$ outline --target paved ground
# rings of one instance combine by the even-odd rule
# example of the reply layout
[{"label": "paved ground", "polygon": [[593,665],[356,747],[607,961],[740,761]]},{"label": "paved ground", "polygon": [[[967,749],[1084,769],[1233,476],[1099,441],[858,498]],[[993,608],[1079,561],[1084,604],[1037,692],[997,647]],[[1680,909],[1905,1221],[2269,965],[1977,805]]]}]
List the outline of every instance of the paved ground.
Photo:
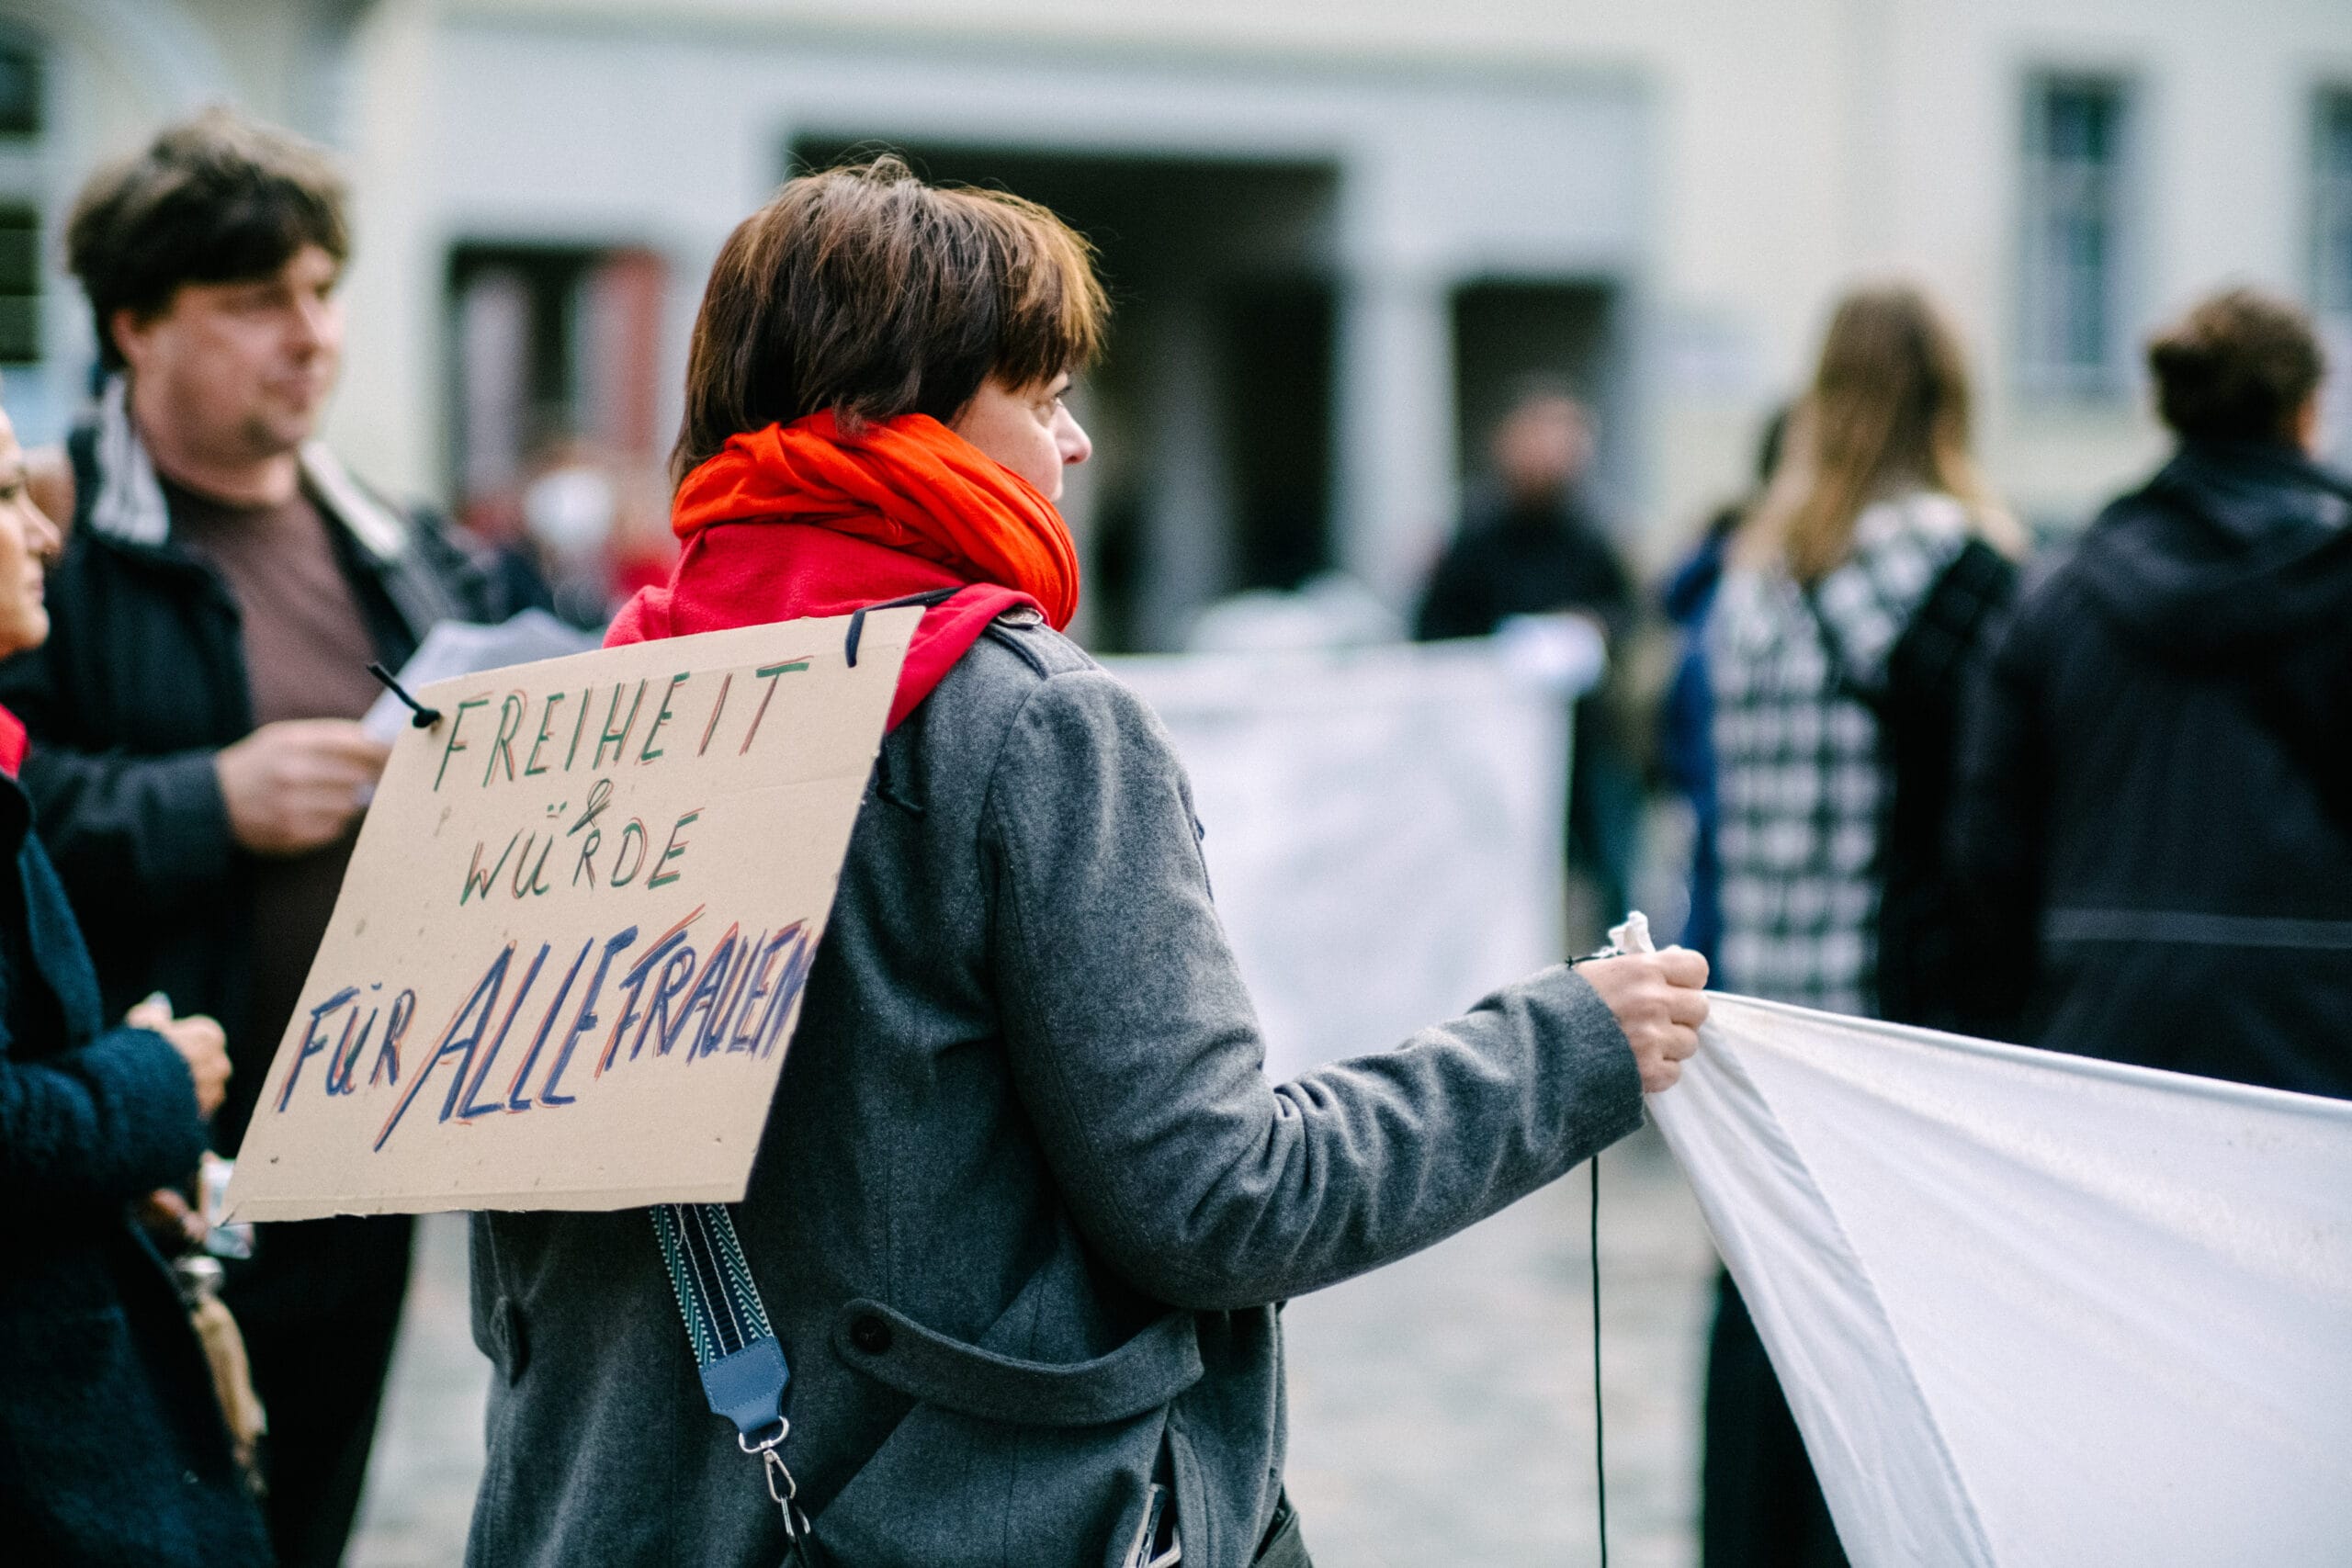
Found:
[{"label": "paved ground", "polygon": [[[1292,1396],[1291,1486],[1318,1568],[1582,1564],[1597,1562],[1586,1177],[1581,1171],[1482,1225],[1394,1268],[1295,1303],[1286,1312]],[[1683,1568],[1692,1562],[1697,1391],[1713,1258],[1687,1190],[1654,1134],[1642,1134],[1602,1160],[1601,1246],[1611,1562],[1623,1568]],[[429,1218],[352,1568],[443,1568],[458,1562],[481,1450],[481,1411],[487,1369],[467,1336],[463,1221]]]},{"label": "paved ground", "polygon": [[461,1562],[472,1496],[483,1459],[483,1415],[490,1365],[471,1343],[467,1289],[467,1223],[463,1215],[439,1214],[423,1220],[415,1269],[381,1427],[371,1462],[358,1539],[347,1556],[346,1568],[451,1568]]}]

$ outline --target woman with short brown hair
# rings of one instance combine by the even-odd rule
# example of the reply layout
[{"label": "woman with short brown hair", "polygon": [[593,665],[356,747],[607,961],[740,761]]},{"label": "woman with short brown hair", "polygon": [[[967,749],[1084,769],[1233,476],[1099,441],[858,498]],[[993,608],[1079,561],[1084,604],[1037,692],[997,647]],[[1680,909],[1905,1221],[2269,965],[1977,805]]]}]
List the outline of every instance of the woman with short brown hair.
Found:
[{"label": "woman with short brown hair", "polygon": [[673,580],[624,609],[613,642],[847,611],[914,593],[927,598],[748,1192],[732,1223],[791,1372],[772,1484],[790,1473],[797,1515],[780,1511],[737,1431],[709,1412],[645,1214],[485,1214],[475,1228],[476,1337],[495,1361],[489,1459],[468,1555],[475,1564],[812,1564],[1109,1568],[1306,1562],[1283,1490],[1278,1303],[1427,1246],[1551,1179],[1639,1123],[1642,1091],[1671,1083],[1704,1012],[1702,960],[1676,952],[1549,969],[1391,1050],[1270,1086],[1258,1026],[1211,905],[1183,774],[1149,710],[1059,634],[1078,603],[1077,555],[1054,504],[1062,468],[1091,450],[1059,394],[1100,344],[1104,306],[1084,243],[1045,210],[995,192],[936,190],[892,162],[796,179],[729,238],[695,331],[673,521],[684,548]]}]

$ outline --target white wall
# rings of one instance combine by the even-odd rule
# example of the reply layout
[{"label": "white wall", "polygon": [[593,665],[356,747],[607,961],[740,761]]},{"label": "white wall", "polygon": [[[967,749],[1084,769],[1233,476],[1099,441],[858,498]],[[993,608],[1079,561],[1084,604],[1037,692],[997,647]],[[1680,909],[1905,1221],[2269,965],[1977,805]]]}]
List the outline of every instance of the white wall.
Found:
[{"label": "white wall", "polygon": [[1475,275],[1634,276],[1643,264],[1644,110],[1640,95],[1620,76],[1554,71],[1507,80],[1427,68],[1239,65],[1183,58],[1086,59],[1007,47],[899,43],[882,49],[756,32],[750,39],[693,27],[529,25],[474,16],[451,19],[437,40],[432,166],[440,170],[435,221],[443,236],[643,242],[665,252],[690,295],[727,231],[769,191],[795,135],[871,137],[1114,154],[1125,152],[1331,161],[1340,174],[1335,259],[1341,284],[1340,531],[1346,560],[1389,594],[1406,596],[1455,510],[1449,313],[1452,286]]},{"label": "white wall", "polygon": [[[865,0],[854,12],[808,0],[376,0],[356,39],[342,129],[360,184],[351,368],[330,428],[363,468],[395,485],[431,491],[442,483],[440,259],[453,233],[650,243],[675,267],[675,371],[700,275],[727,228],[766,192],[791,135],[846,130],[1089,148],[1329,158],[1343,167],[1342,497],[1355,558],[1391,579],[1450,509],[1451,423],[1437,418],[1445,337],[1432,301],[1459,275],[1590,268],[1629,282],[1639,356],[1644,538],[1655,558],[1740,479],[1760,412],[1801,378],[1834,289],[1858,274],[1894,267],[1927,277],[1951,302],[1976,344],[1993,474],[2030,514],[2077,515],[2154,457],[2162,443],[2135,400],[2085,405],[2019,396],[2012,372],[2022,83],[2037,65],[2122,69],[2138,83],[2144,226],[2132,336],[2203,288],[2239,276],[2304,289],[2310,97],[2321,82],[2352,83],[2352,4],[2311,0]],[[290,0],[0,0],[56,36],[70,62],[58,145],[62,185],[169,115],[225,90],[264,113],[297,118],[313,104],[303,8]]]},{"label": "white wall", "polygon": [[[874,0],[844,14],[813,0],[688,0],[663,7],[667,32],[830,55],[949,49],[956,70],[997,78],[1002,60],[1024,60],[1040,85],[1031,120],[1067,130],[1153,72],[1211,75],[1245,96],[1253,79],[1281,85],[1295,138],[1335,96],[1439,78],[1500,102],[1581,80],[1636,108],[1617,118],[1624,159],[1562,168],[1561,141],[1521,121],[1417,123],[1403,107],[1390,185],[1366,175],[1354,186],[1361,299],[1342,356],[1377,339],[1386,364],[1427,363],[1437,352],[1424,302],[1430,279],[1462,260],[1445,237],[1462,211],[1530,213],[1547,197],[1575,205],[1596,196],[1579,179],[1634,180],[1600,202],[1612,216],[1632,209],[1646,432],[1644,495],[1655,555],[1742,479],[1756,422],[1803,375],[1835,289],[1855,276],[1894,269],[1924,277],[1951,303],[1976,346],[1985,449],[1997,480],[2033,515],[2078,515],[2158,454],[2162,441],[2135,398],[2087,405],[2019,397],[2013,370],[2023,85],[2030,69],[2056,65],[2127,70],[2138,83],[2143,213],[2132,338],[2199,290],[2238,276],[2303,290],[2309,96],[2320,80],[2352,81],[2352,6],[2326,0],[1782,0],[1771,6],[1706,0]],[[1385,535],[1363,547],[1384,558],[1411,536],[1403,513],[1432,503],[1420,494],[1386,517],[1365,495],[1394,483],[1379,455],[1428,439],[1428,400],[1356,380],[1342,388],[1372,445],[1345,455],[1351,515]],[[463,18],[599,30],[650,13],[633,0],[469,0]],[[1261,116],[1226,120],[1224,144],[1295,144]],[[1147,114],[1136,128],[1154,137],[1169,127]]]}]

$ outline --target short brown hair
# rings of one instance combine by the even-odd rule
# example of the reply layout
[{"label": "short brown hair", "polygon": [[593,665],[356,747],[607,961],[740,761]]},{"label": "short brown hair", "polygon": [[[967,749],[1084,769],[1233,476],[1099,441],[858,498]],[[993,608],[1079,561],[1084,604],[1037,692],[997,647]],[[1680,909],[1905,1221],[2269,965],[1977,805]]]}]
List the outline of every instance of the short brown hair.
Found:
[{"label": "short brown hair", "polygon": [[344,218],[345,185],[323,152],[292,134],[217,106],[164,130],[141,152],[102,168],[83,186],[65,227],[65,265],[82,282],[98,333],[98,361],[111,371],[123,368],[112,324],[118,310],[151,317],[164,313],[185,283],[236,283],[274,274],[305,245],[317,245],[342,265],[351,254],[351,231]]},{"label": "short brown hair", "polygon": [[794,178],[731,233],[714,265],[692,335],[683,428],[671,462],[676,479],[716,454],[730,435],[830,410],[848,426],[916,412],[945,422],[964,408],[991,373],[1016,386],[1032,385],[1091,363],[1100,353],[1108,308],[1088,243],[1046,208],[998,190],[933,187],[893,155]]},{"label": "short brown hair", "polygon": [[2323,354],[2307,315],[2291,302],[2258,290],[2240,288],[2208,298],[2152,340],[2146,354],[2157,384],[2157,408],[2165,423],[2186,441],[2292,442],[2298,415],[2319,387],[2325,367]]}]

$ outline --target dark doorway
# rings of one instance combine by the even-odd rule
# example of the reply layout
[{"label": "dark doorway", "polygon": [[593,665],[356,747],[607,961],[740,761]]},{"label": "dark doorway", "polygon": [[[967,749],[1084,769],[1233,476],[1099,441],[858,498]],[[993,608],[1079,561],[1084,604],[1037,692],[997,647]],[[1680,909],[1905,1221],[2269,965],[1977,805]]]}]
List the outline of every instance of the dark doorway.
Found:
[{"label": "dark doorway", "polygon": [[1488,479],[1487,448],[1497,425],[1523,395],[1539,388],[1565,389],[1587,404],[1595,416],[1600,442],[1589,484],[1592,502],[1605,519],[1621,520],[1631,499],[1627,482],[1635,455],[1627,404],[1617,289],[1608,283],[1577,279],[1552,281],[1481,281],[1458,289],[1454,302],[1456,400],[1463,468],[1473,489]]},{"label": "dark doorway", "polygon": [[1335,300],[1328,284],[1305,279],[1231,288],[1219,301],[1220,324],[1227,340],[1221,359],[1228,373],[1222,408],[1232,469],[1234,540],[1228,587],[1292,590],[1332,564],[1330,455]]},{"label": "dark doorway", "polygon": [[487,504],[518,484],[539,453],[554,443],[588,442],[617,461],[659,464],[669,433],[657,428],[659,344],[667,281],[665,265],[655,254],[635,247],[461,243],[451,248],[448,267],[452,492],[462,505]]},{"label": "dark doorway", "polygon": [[1330,164],[1085,154],[1031,149],[809,137],[789,150],[795,172],[895,151],[930,181],[1003,188],[1048,206],[1092,242],[1114,306],[1108,355],[1074,400],[1096,443],[1096,457],[1065,504],[1086,562],[1085,640],[1106,652],[1174,648],[1205,604],[1244,587],[1291,586],[1331,563],[1333,289],[1329,248],[1338,175]]},{"label": "dark doorway", "polygon": [[[666,578],[676,547],[670,533],[664,459],[671,432],[660,427],[661,354],[668,266],[658,254],[639,246],[515,243],[483,239],[452,245],[447,276],[450,492],[458,519],[498,549],[522,583],[529,578],[512,563],[528,560],[552,591],[557,609],[583,626],[597,625],[628,590]],[[570,497],[570,509],[556,518],[548,506],[556,497]],[[571,477],[552,490],[537,482],[559,473]]]}]

